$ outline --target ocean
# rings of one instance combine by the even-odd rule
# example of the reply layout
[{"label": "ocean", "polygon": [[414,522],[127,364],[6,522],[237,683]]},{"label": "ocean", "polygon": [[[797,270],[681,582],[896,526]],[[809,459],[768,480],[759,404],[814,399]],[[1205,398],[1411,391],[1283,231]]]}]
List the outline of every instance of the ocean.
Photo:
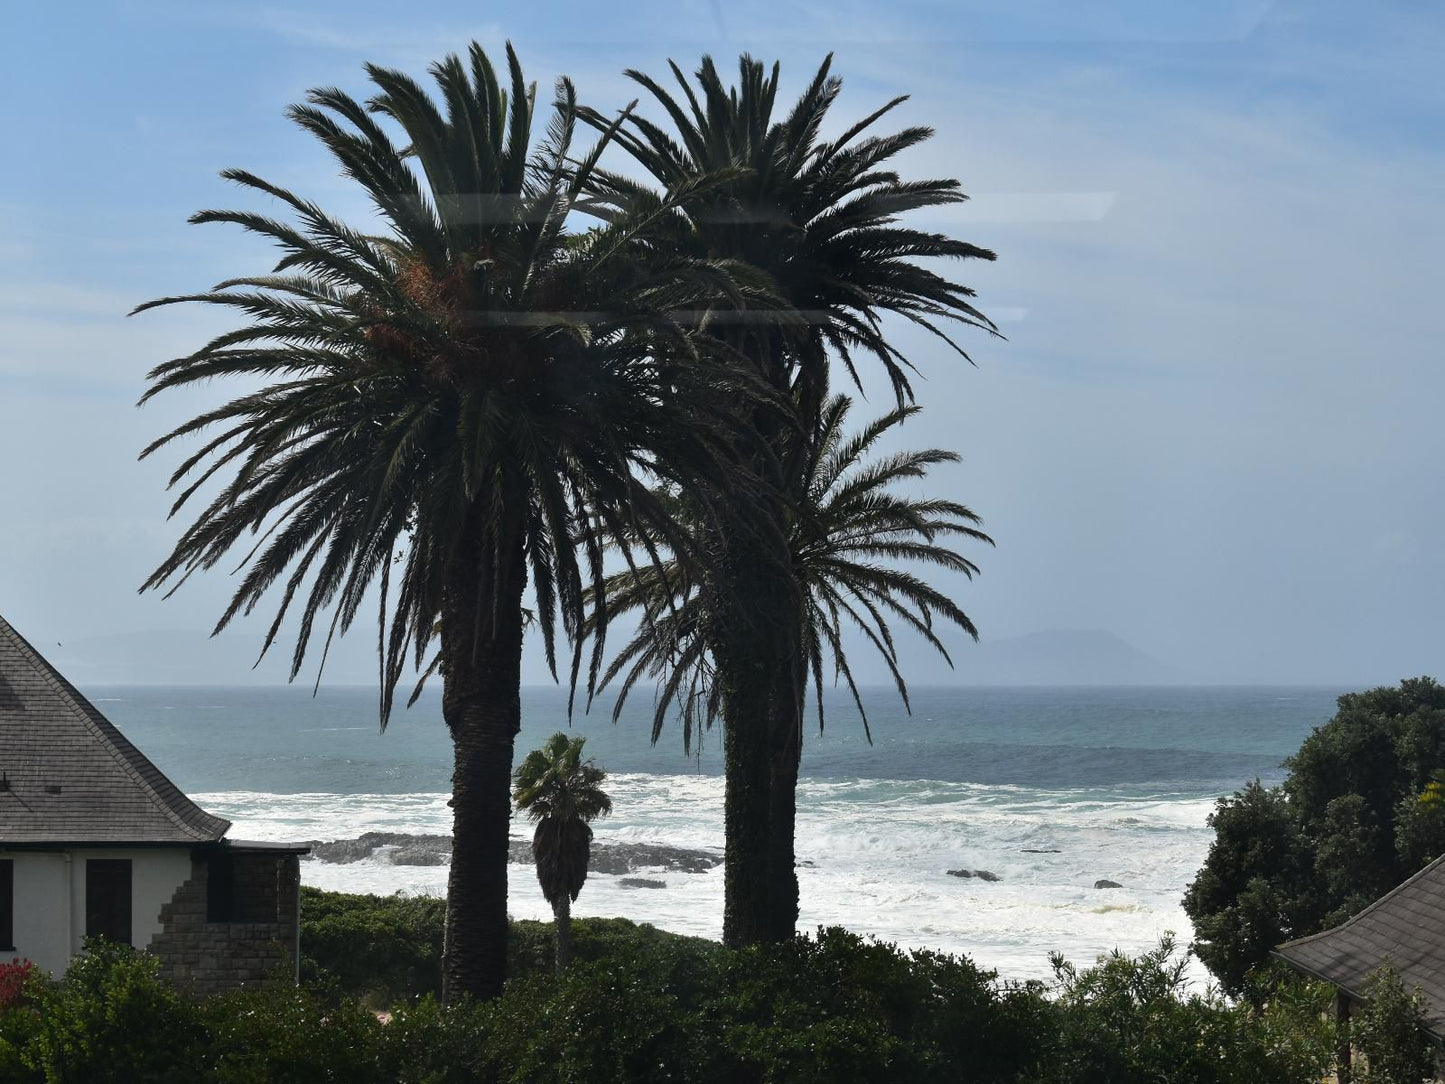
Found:
[{"label": "ocean", "polygon": [[[1080,964],[1116,948],[1133,953],[1152,947],[1167,930],[1187,944],[1193,932],[1179,901],[1210,845],[1207,817],[1217,799],[1253,779],[1278,782],[1283,759],[1332,714],[1339,689],[1266,687],[994,688],[914,688],[910,715],[888,689],[864,690],[874,741],[870,747],[855,709],[840,697],[831,701],[825,731],[807,731],[798,798],[797,843],[803,929],[836,924],[904,946],[963,953],[1008,979],[1047,978],[1052,950]],[[342,841],[371,831],[423,836],[449,833],[450,745],[434,691],[379,732],[375,691],[355,687],[311,688],[93,687],[84,690],[120,729],[204,809],[233,820],[233,839]],[[607,773],[614,813],[594,826],[599,843],[652,843],[722,853],[721,735],[714,731],[688,756],[676,725],[649,743],[652,702],[647,694],[632,697],[616,725],[607,698],[569,724]],[[642,871],[631,878],[594,872],[573,909],[576,915],[621,916],[681,933],[717,938],[721,934],[722,868],[698,872]],[[302,881],[333,890],[445,894],[446,865],[410,865],[389,845],[356,862],[303,859]],[[551,688],[526,688],[517,758],[568,723],[565,692]],[[509,909],[518,919],[551,917],[529,865],[511,867]],[[949,876],[955,870],[986,871],[998,879]],[[530,824],[518,818],[512,834],[530,839]],[[1095,889],[1102,878],[1122,887]]]}]

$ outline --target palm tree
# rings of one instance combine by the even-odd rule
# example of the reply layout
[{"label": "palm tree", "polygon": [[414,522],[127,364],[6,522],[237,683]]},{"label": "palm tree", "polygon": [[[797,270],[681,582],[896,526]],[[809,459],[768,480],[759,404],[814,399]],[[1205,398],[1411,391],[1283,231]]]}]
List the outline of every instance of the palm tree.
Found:
[{"label": "palm tree", "polygon": [[590,822],[611,812],[611,800],[600,786],[607,773],[581,758],[585,738],[569,739],[565,733],[557,732],[539,749],[530,752],[516,770],[515,806],[537,823],[532,843],[537,876],[544,895],[554,913],[556,929],[556,969],[559,976],[571,960],[571,908],[586,880],[593,834]]},{"label": "palm tree", "polygon": [[[788,308],[778,313],[741,312],[731,325],[716,316],[713,326],[752,375],[792,406],[786,418],[771,409],[746,408],[733,414],[741,432],[761,437],[768,451],[743,460],[773,501],[749,501],[733,515],[727,492],[714,495],[720,519],[711,530],[702,590],[712,595],[706,609],[724,727],[727,856],[724,940],[733,945],[792,937],[799,912],[793,838],[804,695],[808,680],[806,590],[792,578],[787,552],[789,507],[801,501],[803,467],[819,434],[831,352],[857,382],[860,354],[881,363],[901,406],[912,399],[909,360],[889,341],[882,319],[891,313],[924,328],[966,358],[943,325],[953,322],[996,333],[994,326],[971,302],[973,291],[917,261],[995,257],[990,251],[950,237],[898,225],[899,214],[965,200],[956,180],[904,181],[888,164],[896,155],[927,140],[932,130],[916,125],[886,136],[866,133],[905,98],[896,98],[827,141],[820,134],[841,86],[828,57],[786,117],[773,117],[779,73],[744,55],[737,87],[726,87],[710,57],[704,57],[694,86],[673,63],[681,101],[644,73],[628,72],[666,111],[670,128],[631,114],[615,138],[666,191],[710,176],[730,179],[701,188],[681,204],[686,221],[672,224],[676,250],[748,263],[766,273]],[[597,171],[591,181],[592,199],[616,216],[653,198],[646,184],[616,173]],[[608,122],[593,110],[583,117],[598,127]]]},{"label": "palm tree", "polygon": [[534,95],[509,44],[510,88],[504,90],[485,52],[473,43],[466,60],[453,55],[431,67],[443,105],[401,71],[367,66],[376,93],[364,104],[337,89],[316,90],[288,116],[319,140],[377,208],[381,232],[356,231],[295,194],[240,169],[222,175],[285,206],[294,223],[247,211],[202,210],[191,221],[231,223],[278,243],[284,254],[272,273],[225,281],[208,292],[158,299],[136,310],[188,301],[234,309],[243,323],[190,354],[156,366],[144,398],[224,377],[241,377],[245,391],[161,436],[142,455],[204,433],[170,479],[180,490],[172,515],[207,493],[210,498],[142,589],[178,586],[243,544],[242,577],[217,631],[283,581],[264,647],[269,650],[298,597],[291,676],[300,671],[318,617],[326,623],[324,647],[347,630],[368,598],[378,599],[379,716],[384,729],[406,663],[441,673],[443,713],[454,744],[454,855],[449,876],[444,995],[495,996],[505,977],[508,824],[514,738],[520,726],[520,664],[528,577],[549,662],[553,659],[557,615],[568,637],[583,623],[586,586],[602,584],[602,551],[609,537],[640,529],[671,538],[640,477],[687,482],[687,471],[709,469],[705,417],[692,409],[717,375],[702,357],[680,365],[693,336],[668,313],[696,308],[698,289],[716,290],[727,276],[706,264],[650,249],[647,230],[670,211],[665,197],[578,236],[563,227],[606,139],[577,162],[569,158],[577,109],[572,85],[562,79],[545,138],[533,149]]},{"label": "palm tree", "polygon": [[[883,658],[906,707],[910,701],[890,619],[916,634],[953,665],[934,622],[939,617],[977,640],[975,624],[950,598],[895,563],[901,560],[931,565],[972,578],[978,566],[940,540],[961,537],[992,545],[992,539],[978,529],[979,517],[962,503],[910,497],[895,491],[900,481],[925,478],[928,468],[960,459],[943,448],[897,453],[870,462],[867,455],[888,432],[919,411],[915,406],[897,408],[845,439],[844,427],[853,403],[843,395],[825,402],[819,439],[803,466],[805,502],[793,519],[789,542],[793,577],[803,587],[805,603],[804,649],[820,731],[826,722],[823,695],[827,670],[848,689],[871,742],[867,713],[843,644],[846,630],[856,630]],[[715,720],[721,709],[709,632],[715,627],[706,613],[709,598],[688,562],[676,560],[608,577],[609,609],[616,615],[628,610],[642,610],[642,625],[602,674],[601,685],[621,682],[612,715],[619,717],[627,696],[640,681],[650,678],[661,686],[654,708],[652,740],[656,741],[673,709],[682,717],[687,747]],[[677,500],[675,516],[687,523],[686,500]]]}]

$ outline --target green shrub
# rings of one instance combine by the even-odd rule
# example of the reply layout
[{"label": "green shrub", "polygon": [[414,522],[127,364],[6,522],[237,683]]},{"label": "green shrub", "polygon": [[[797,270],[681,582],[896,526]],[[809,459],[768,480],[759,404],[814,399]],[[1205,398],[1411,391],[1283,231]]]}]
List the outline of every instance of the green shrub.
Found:
[{"label": "green shrub", "polygon": [[40,1024],[38,1007],[47,983],[45,975],[29,962],[16,959],[8,964],[0,964],[0,1082],[7,1084],[32,1084],[45,1078],[40,1070],[27,1065],[25,1055]]},{"label": "green shrub", "polygon": [[1054,964],[1059,986],[1055,1009],[1057,1023],[1045,1071],[1035,1079],[1060,1084],[1122,1084],[1136,1081],[1154,1084],[1300,1084],[1321,1079],[1333,1060],[1334,1031],[1320,1020],[1323,996],[1319,987],[1292,987],[1277,989],[1267,1010],[1259,1013],[1246,1004],[1229,1004],[1216,992],[1190,993],[1186,977],[1187,955],[1177,954],[1173,938],[1166,935],[1156,949],[1133,958],[1117,952],[1101,958],[1094,967],[1081,971],[1055,956]]},{"label": "green shrub", "polygon": [[50,1084],[137,1084],[141,1082],[189,1082],[197,1079],[206,1038],[197,1007],[158,976],[158,958],[94,938],[72,962],[61,982],[38,987],[35,1025],[20,1052],[19,1061]]},{"label": "green shrub", "polygon": [[1407,991],[1395,970],[1386,964],[1372,973],[1364,991],[1366,1000],[1362,1008],[1350,1021],[1351,1044],[1364,1056],[1363,1071],[1356,1076],[1363,1084],[1417,1084],[1434,1076],[1434,1049],[1424,1029],[1424,1006],[1418,991]]},{"label": "green shrub", "polygon": [[329,987],[333,995],[349,996],[379,1009],[440,990],[446,901],[432,897],[379,896],[332,893],[305,886],[301,890],[301,974],[304,982]]},{"label": "green shrub", "polygon": [[214,1084],[308,1084],[333,1081],[346,1084],[383,1084],[389,1080],[380,1070],[383,1030],[374,1013],[349,999],[330,1001],[303,987],[274,987],[221,995],[208,999],[201,1010],[210,1038],[208,1070],[203,1079]]},{"label": "green shrub", "polygon": [[[430,995],[399,1005],[386,1025],[333,981],[322,987],[253,989],[191,1003],[160,982],[154,958],[104,944],[95,944],[57,984],[27,976],[0,1015],[0,1082],[22,1084],[124,1081],[193,1081],[199,1084],[470,1084],[474,1082],[683,1082],[687,1084],[860,1084],[866,1082],[1017,1084],[1174,1084],[1292,1084],[1320,1080],[1333,1052],[1334,1029],[1322,1019],[1323,989],[1277,973],[1256,976],[1256,1010],[1186,990],[1183,962],[1170,941],[1136,959],[1115,954],[1082,971],[1058,960],[1056,997],[1039,984],[1003,985],[963,957],[906,951],[832,927],[790,942],[738,951],[619,920],[579,921],[578,958],[560,979],[552,973],[550,930],[541,924],[517,924],[518,972],[497,1002],[440,1007]],[[327,896],[312,911],[334,930],[382,928],[399,974],[417,974],[396,928],[423,929],[427,911],[361,897],[362,922],[344,913],[356,897]],[[1379,997],[1379,1043],[1401,1034],[1398,1000]],[[365,984],[372,991],[397,987],[394,974]]]},{"label": "green shrub", "polygon": [[475,1081],[493,1079],[485,1073],[493,1043],[490,1035],[491,1007],[467,1002],[444,1008],[428,994],[415,1003],[396,1010],[382,1032],[379,1056],[381,1079],[401,1084],[471,1084]]}]

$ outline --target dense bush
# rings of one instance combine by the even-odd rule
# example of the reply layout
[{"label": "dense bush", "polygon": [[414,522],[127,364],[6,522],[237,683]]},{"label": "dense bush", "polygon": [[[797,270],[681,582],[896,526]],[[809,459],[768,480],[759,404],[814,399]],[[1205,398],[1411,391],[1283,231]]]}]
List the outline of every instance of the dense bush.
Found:
[{"label": "dense bush", "polygon": [[440,991],[444,927],[445,901],[435,897],[380,896],[332,893],[305,886],[301,890],[301,974],[303,982],[330,985],[335,991],[382,1008],[399,1001]]},{"label": "dense bush", "polygon": [[24,1071],[15,1080],[43,1080],[49,1084],[140,1084],[144,1082],[189,1082],[196,1079],[204,1060],[205,1035],[199,1009],[158,976],[159,959],[100,940],[91,940],[58,983],[36,982],[30,992],[33,1015],[15,1060]]},{"label": "dense bush", "polygon": [[[1116,955],[1082,970],[1057,961],[1058,986],[1004,984],[963,958],[930,952],[908,952],[834,928],[784,944],[738,951],[615,919],[578,922],[577,957],[563,977],[552,975],[550,930],[533,922],[515,926],[519,971],[498,1001],[441,1008],[430,995],[398,1003],[386,1024],[332,978],[308,985],[241,992],[191,1003],[160,982],[153,957],[98,943],[58,983],[27,977],[9,1009],[0,1010],[0,1083],[63,1084],[115,1081],[185,1081],[200,1084],[444,1084],[620,1081],[722,1084],[972,1081],[1017,1084],[1184,1082],[1279,1084],[1319,1080],[1334,1044],[1316,990],[1293,980],[1265,993],[1261,1013],[1188,992],[1171,944],[1136,959]],[[414,901],[361,899],[349,918],[350,898],[311,894],[313,916],[330,930],[365,929],[390,947],[375,956],[413,977],[430,951]],[[393,975],[360,984],[367,992],[398,988]]]},{"label": "dense bush", "polygon": [[1364,1059],[1356,1078],[1363,1084],[1420,1084],[1421,1080],[1434,1077],[1434,1050],[1424,1030],[1424,1005],[1417,991],[1407,991],[1397,973],[1386,964],[1372,974],[1364,992],[1367,1000],[1357,1015],[1350,1019],[1350,1036],[1352,1044]]},{"label": "dense bush", "polygon": [[1160,1084],[1278,1084],[1322,1079],[1333,1061],[1334,1029],[1323,1015],[1330,996],[1326,987],[1277,977],[1271,998],[1257,1012],[1244,1005],[1228,1005],[1217,992],[1190,993],[1185,975],[1187,956],[1177,954],[1172,940],[1166,937],[1157,949],[1134,958],[1115,953],[1082,972],[1056,956],[1053,961],[1060,988],[1055,1006],[1055,1046],[1038,1081],[1061,1084],[1108,1084],[1119,1081],[1148,1081]]},{"label": "dense bush", "polygon": [[1216,835],[1204,864],[1182,901],[1196,931],[1195,951],[1231,994],[1247,993],[1249,971],[1265,962],[1274,945],[1336,925],[1383,895],[1445,851],[1445,805],[1431,787],[1434,772],[1445,765],[1445,689],[1428,677],[1339,698],[1336,716],[1313,732],[1286,764],[1289,773],[1280,788],[1263,788],[1257,781],[1221,801],[1209,821]]}]

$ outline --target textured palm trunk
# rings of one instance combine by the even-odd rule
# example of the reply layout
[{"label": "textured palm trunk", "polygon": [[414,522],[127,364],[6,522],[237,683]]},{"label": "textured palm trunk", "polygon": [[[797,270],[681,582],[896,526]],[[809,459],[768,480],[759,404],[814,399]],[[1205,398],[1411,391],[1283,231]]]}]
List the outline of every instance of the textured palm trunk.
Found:
[{"label": "textured palm trunk", "polygon": [[[774,495],[740,508],[763,522],[732,524],[717,572],[725,582],[718,594],[728,613],[712,640],[722,690],[726,783],[724,943],[732,946],[788,940],[795,934],[799,897],[794,858],[795,794],[801,731],[797,677],[803,673],[802,642],[796,618],[800,611],[800,586],[793,577],[788,547],[783,456],[788,430],[778,414],[768,410],[756,412],[747,423],[772,452],[754,459],[759,479]],[[779,336],[772,334],[739,342],[740,352],[753,357],[759,374],[785,395],[788,380]]]},{"label": "textured palm trunk", "polygon": [[472,509],[469,536],[478,542],[452,560],[441,630],[444,673],[443,711],[455,748],[452,786],[453,848],[449,875],[442,999],[452,1003],[464,994],[481,1000],[500,996],[506,978],[508,841],[511,811],[511,776],[515,737],[520,727],[520,663],[523,626],[521,604],[526,579],[520,529],[503,524],[496,545],[482,541],[490,510],[479,505]]},{"label": "textured palm trunk", "polygon": [[775,790],[776,749],[782,729],[796,729],[796,715],[788,709],[795,701],[791,679],[799,652],[799,641],[790,628],[796,586],[775,556],[760,551],[759,540],[751,537],[728,561],[730,612],[726,627],[715,637],[718,677],[722,687],[726,781],[725,806],[724,944],[735,946],[789,939],[794,933],[798,894],[792,859],[791,819],[785,827],[775,823],[774,814],[785,804]]},{"label": "textured palm trunk", "polygon": [[779,690],[769,706],[769,812],[768,877],[770,893],[766,939],[772,941],[786,940],[795,935],[799,914],[800,896],[796,862],[796,822],[797,790],[802,744],[803,708],[806,691],[807,671],[801,649],[802,639],[801,616],[795,609],[786,614],[787,642],[794,647],[792,655],[778,663],[788,687]]},{"label": "textured palm trunk", "polygon": [[572,933],[570,908],[572,899],[564,892],[553,904],[556,942],[555,965],[556,974],[560,977],[570,963],[572,956]]}]

